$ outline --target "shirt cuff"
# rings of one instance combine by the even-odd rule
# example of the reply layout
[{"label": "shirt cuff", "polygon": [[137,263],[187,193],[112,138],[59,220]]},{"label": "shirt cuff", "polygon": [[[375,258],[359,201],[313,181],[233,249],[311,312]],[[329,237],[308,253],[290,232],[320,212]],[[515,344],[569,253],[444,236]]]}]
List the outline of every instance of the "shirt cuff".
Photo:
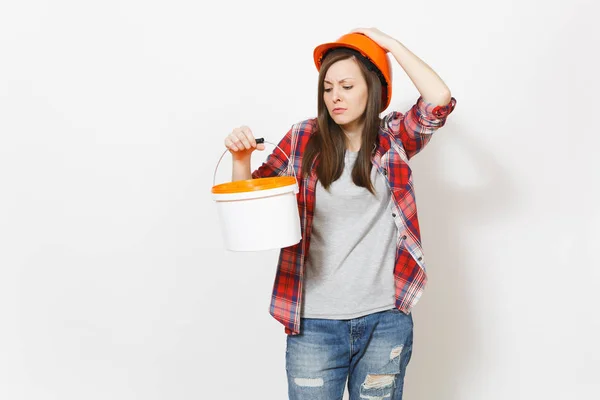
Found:
[{"label": "shirt cuff", "polygon": [[445,119],[454,109],[456,104],[456,100],[453,96],[449,103],[443,106],[441,106],[426,102],[422,97],[419,97],[417,104],[418,109],[420,113],[424,118],[429,119]]}]

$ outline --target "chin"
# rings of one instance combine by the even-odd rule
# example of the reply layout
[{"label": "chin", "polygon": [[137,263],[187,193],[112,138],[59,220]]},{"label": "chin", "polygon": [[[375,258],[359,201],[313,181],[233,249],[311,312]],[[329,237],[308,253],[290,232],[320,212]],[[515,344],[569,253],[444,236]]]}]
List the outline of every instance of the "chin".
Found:
[{"label": "chin", "polygon": [[350,122],[350,118],[347,117],[343,115],[334,115],[330,114],[330,116],[335,123],[339,125],[344,125]]}]

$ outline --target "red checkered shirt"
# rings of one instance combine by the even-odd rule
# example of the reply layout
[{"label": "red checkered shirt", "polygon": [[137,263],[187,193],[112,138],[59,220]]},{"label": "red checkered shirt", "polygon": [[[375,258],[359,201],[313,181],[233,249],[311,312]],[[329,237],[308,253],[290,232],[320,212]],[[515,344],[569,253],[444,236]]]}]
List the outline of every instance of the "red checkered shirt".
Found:
[{"label": "red checkered shirt", "polygon": [[[401,311],[408,314],[413,306],[417,303],[424,289],[427,279],[424,263],[411,170],[407,162],[429,142],[432,133],[445,124],[446,118],[454,109],[456,101],[453,97],[446,106],[437,106],[427,103],[420,97],[414,106],[405,114],[393,111],[382,118],[377,147],[372,158],[372,163],[388,182],[392,197],[392,216],[398,229],[394,271],[395,289],[395,306]],[[252,178],[258,178],[291,175],[290,162],[300,187],[297,196],[301,224],[302,240],[295,245],[281,249],[274,284],[269,313],[284,326],[286,334],[297,335],[301,331],[300,317],[305,261],[309,251],[315,200],[317,178],[314,163],[308,176],[303,178],[302,157],[306,144],[317,127],[317,119],[309,119],[293,125],[264,163],[252,173]]]}]

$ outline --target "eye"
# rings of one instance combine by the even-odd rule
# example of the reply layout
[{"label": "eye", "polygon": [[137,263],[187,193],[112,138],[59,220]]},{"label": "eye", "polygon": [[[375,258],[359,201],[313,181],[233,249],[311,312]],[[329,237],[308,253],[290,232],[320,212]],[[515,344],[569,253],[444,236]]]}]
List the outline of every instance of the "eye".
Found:
[{"label": "eye", "polygon": [[333,89],[331,88],[326,88],[325,87],[324,92],[329,92]]},{"label": "eye", "polygon": [[343,86],[344,89],[349,90],[353,88],[353,86]]}]

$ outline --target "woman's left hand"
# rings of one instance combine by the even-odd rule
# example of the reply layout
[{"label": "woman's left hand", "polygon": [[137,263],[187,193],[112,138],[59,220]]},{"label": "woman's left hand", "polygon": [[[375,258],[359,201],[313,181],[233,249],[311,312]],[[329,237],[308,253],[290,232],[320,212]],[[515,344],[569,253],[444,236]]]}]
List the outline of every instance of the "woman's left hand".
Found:
[{"label": "woman's left hand", "polygon": [[350,31],[353,33],[360,33],[366,35],[374,41],[381,47],[386,51],[390,51],[392,44],[397,41],[392,37],[382,32],[376,28],[357,28]]}]

